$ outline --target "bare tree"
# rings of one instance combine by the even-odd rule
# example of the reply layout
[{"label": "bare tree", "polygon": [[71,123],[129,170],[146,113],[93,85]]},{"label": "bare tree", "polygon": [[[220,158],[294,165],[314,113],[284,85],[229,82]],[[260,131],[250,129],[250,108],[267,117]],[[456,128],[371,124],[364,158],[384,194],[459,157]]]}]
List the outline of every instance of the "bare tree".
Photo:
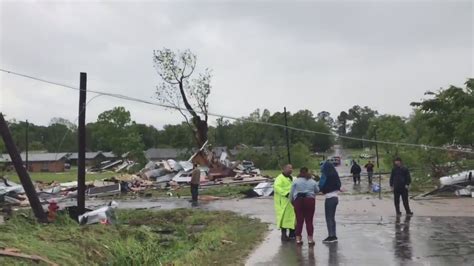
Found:
[{"label": "bare tree", "polygon": [[[154,65],[159,75],[162,79],[162,83],[156,87],[156,93],[157,99],[164,103],[172,106],[181,112],[189,126],[193,130],[197,146],[200,147],[207,141],[208,127],[208,98],[210,94],[211,71],[207,68],[194,79],[191,78],[196,69],[196,56],[189,50],[175,53],[169,49],[165,48],[161,50],[155,50],[153,55]],[[183,104],[185,108],[181,107]]]}]

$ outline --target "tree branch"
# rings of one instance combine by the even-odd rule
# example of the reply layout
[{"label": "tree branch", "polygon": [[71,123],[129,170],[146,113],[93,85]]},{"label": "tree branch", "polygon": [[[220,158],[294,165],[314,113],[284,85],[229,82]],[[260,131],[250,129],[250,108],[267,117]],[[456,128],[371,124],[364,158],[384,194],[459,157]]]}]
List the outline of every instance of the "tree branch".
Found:
[{"label": "tree branch", "polygon": [[185,78],[189,78],[193,73],[195,69],[196,65],[196,60],[194,60],[194,64],[192,65],[190,73],[188,75],[184,75],[184,70],[183,73],[183,77]]}]

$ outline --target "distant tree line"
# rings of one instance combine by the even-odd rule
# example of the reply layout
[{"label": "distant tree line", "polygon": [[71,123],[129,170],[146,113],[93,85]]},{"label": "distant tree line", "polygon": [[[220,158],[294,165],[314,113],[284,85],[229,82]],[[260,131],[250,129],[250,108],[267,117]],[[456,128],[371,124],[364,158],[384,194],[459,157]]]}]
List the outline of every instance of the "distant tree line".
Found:
[{"label": "distant tree line", "polygon": [[[453,86],[433,92],[429,91],[424,94],[429,98],[411,104],[413,111],[409,117],[404,117],[393,115],[379,115],[377,111],[366,107],[355,106],[347,111],[341,112],[337,118],[335,127],[338,135],[374,140],[376,133],[379,140],[402,143],[410,143],[424,145],[437,146],[455,149],[461,148],[472,149],[474,144],[474,79],[468,79],[465,83],[465,89]],[[419,148],[413,148],[402,145],[379,144],[380,152],[385,154],[384,158],[389,164],[395,156],[401,156],[408,165],[424,174],[428,173],[433,177],[438,177],[444,175],[451,170],[473,167],[473,156],[467,153],[453,152]],[[373,148],[374,143],[358,140],[340,139],[345,148]]]},{"label": "distant tree line", "polygon": [[[474,79],[469,79],[463,88],[453,86],[433,92],[427,92],[428,99],[411,103],[414,112],[408,117],[392,115],[380,115],[377,110],[357,105],[339,114],[334,120],[329,112],[323,111],[315,115],[310,110],[301,110],[294,113],[288,113],[288,126],[324,133],[318,134],[289,130],[291,148],[307,153],[327,151],[338,140],[345,148],[373,148],[373,143],[361,140],[335,139],[330,134],[335,133],[341,136],[373,140],[376,133],[379,140],[420,144],[437,146],[456,145],[472,147],[474,143]],[[112,151],[118,155],[129,151],[140,153],[144,150],[154,147],[192,148],[196,145],[195,134],[186,122],[174,125],[165,125],[161,130],[151,125],[139,124],[132,120],[130,112],[122,107],[116,107],[100,114],[95,122],[87,124],[87,151]],[[264,150],[261,163],[271,168],[281,164],[285,155],[282,149],[286,144],[284,128],[260,124],[267,123],[284,124],[284,113],[257,109],[248,116],[239,121],[232,121],[219,117],[215,126],[210,125],[208,129],[208,140],[212,146],[226,146],[230,148],[243,144],[252,147],[261,147],[260,152]],[[48,126],[29,124],[29,150],[46,150],[50,152],[77,151],[77,129],[75,124],[63,118],[53,118]],[[399,155],[405,157],[407,163],[415,167],[429,167],[437,176],[443,172],[442,166],[448,162],[471,159],[468,155],[416,148],[408,148],[402,145],[394,145],[380,144],[379,148],[388,161]],[[21,151],[25,151],[25,136],[26,122],[10,119],[9,124],[14,140]],[[248,150],[246,157],[257,157],[256,150]],[[0,151],[5,152],[4,145],[0,141]],[[300,157],[302,162],[308,161],[307,157]]]},{"label": "distant tree line", "polygon": [[[95,122],[87,124],[87,151],[112,151],[119,155],[131,151],[142,151],[152,147],[169,148],[192,148],[195,144],[194,133],[190,129],[188,124],[184,122],[176,125],[165,125],[161,130],[153,126],[137,123],[131,119],[131,113],[123,107],[116,107],[100,114]],[[231,121],[219,118],[216,126],[209,126],[209,143],[214,146],[225,146],[232,148],[238,145],[276,147],[281,147],[286,145],[284,129],[270,126],[238,121]],[[53,118],[47,127],[29,123],[29,150],[45,150],[51,152],[66,152],[77,151],[77,128],[75,124],[63,118]],[[288,112],[288,122],[290,126],[322,132],[329,134],[331,129],[329,124],[325,120],[314,116],[309,110],[303,110],[292,114]],[[300,143],[306,145],[311,151],[325,151],[331,147],[334,139],[327,135],[317,135],[294,131],[290,131],[290,139],[293,144]],[[272,114],[267,110],[256,110],[245,118],[252,121],[284,124],[284,114],[279,112]],[[21,151],[25,150],[26,121],[9,120],[9,126],[17,146]],[[1,152],[5,152],[3,143],[0,143]]]}]

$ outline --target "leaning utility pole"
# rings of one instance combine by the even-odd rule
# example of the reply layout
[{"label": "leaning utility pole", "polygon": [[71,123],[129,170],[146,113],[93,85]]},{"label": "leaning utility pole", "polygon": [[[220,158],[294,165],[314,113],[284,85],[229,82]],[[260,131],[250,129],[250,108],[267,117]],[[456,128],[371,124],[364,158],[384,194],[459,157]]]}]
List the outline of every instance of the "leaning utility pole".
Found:
[{"label": "leaning utility pole", "polygon": [[286,107],[284,107],[284,112],[285,126],[286,142],[287,148],[288,160],[288,164],[291,164],[290,147],[289,138],[288,127],[287,114]]},{"label": "leaning utility pole", "polygon": [[0,132],[12,162],[20,179],[22,185],[28,198],[31,207],[38,221],[44,223],[48,222],[47,217],[39,200],[34,186],[26,169],[24,168],[22,160],[17,148],[15,145],[7,124],[2,113],[0,113]]},{"label": "leaning utility pole", "polygon": [[86,108],[87,73],[80,72],[80,76],[79,107],[78,134],[78,175],[77,180],[78,184],[77,205],[79,214],[83,214],[85,211],[85,189],[86,191],[85,182],[85,157],[86,135],[85,120]]}]

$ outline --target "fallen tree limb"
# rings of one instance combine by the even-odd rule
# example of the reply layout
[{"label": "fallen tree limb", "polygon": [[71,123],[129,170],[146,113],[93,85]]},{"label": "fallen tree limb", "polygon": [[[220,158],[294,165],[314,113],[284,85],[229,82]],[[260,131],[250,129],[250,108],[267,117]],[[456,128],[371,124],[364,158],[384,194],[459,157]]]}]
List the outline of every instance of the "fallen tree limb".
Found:
[{"label": "fallen tree limb", "polygon": [[0,250],[0,256],[5,256],[19,258],[27,259],[32,260],[37,263],[41,262],[41,261],[46,263],[51,266],[57,266],[59,265],[45,258],[35,255],[28,255],[26,254],[9,251],[10,250],[15,250],[13,249],[8,249],[6,250]]}]

